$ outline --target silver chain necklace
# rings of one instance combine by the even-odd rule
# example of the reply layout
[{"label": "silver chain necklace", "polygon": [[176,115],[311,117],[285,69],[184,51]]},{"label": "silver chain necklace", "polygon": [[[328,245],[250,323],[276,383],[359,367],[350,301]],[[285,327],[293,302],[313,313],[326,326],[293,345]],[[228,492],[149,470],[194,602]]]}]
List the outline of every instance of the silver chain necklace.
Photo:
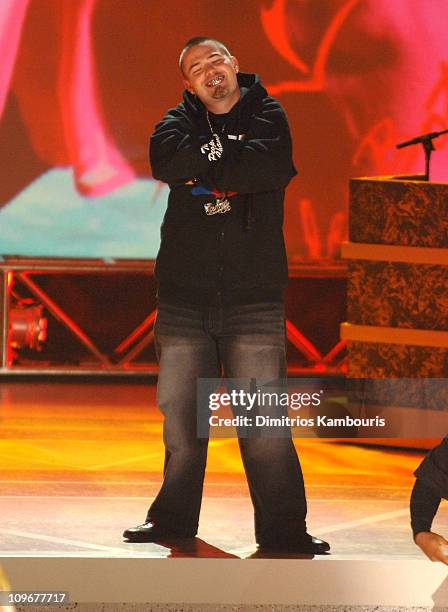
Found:
[{"label": "silver chain necklace", "polygon": [[[204,209],[207,216],[211,216],[217,214],[225,214],[231,210],[231,206],[226,193],[221,196],[216,196],[216,202],[212,204],[212,202],[204,204]],[[220,136],[214,130],[211,123],[208,110],[206,112],[206,117],[212,136],[212,140],[210,144],[214,141],[214,145],[217,149],[216,153],[212,152],[209,156],[209,160],[211,154],[213,159],[215,159],[215,154],[219,158],[224,150],[220,139],[223,135],[225,130],[225,122],[222,126]]]},{"label": "silver chain necklace", "polygon": [[[206,112],[206,117],[212,136],[213,136],[217,135],[213,128],[212,124],[211,123],[208,110]],[[219,136],[223,137],[221,136],[224,134],[225,128],[225,122],[222,126],[221,130],[221,134]]]}]

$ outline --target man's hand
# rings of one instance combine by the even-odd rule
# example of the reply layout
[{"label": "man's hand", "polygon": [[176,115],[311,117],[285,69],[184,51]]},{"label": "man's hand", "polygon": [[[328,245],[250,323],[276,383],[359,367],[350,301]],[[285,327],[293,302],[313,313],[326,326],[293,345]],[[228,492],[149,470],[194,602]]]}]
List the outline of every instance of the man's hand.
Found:
[{"label": "man's hand", "polygon": [[430,532],[419,532],[415,537],[415,542],[429,559],[434,562],[439,561],[447,565],[448,565],[448,541],[440,535]]}]

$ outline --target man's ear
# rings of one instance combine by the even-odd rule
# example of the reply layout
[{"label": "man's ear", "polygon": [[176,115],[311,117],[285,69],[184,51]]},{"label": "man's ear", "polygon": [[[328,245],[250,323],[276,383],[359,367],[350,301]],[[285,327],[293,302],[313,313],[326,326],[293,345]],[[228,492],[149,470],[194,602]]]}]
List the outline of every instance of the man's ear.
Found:
[{"label": "man's ear", "polygon": [[236,57],[235,56],[231,56],[231,60],[234,67],[236,73],[240,72],[239,71],[239,63]]},{"label": "man's ear", "polygon": [[183,80],[183,81],[185,89],[189,92],[193,94],[194,94],[194,91],[192,87],[191,86],[190,82],[186,79]]}]

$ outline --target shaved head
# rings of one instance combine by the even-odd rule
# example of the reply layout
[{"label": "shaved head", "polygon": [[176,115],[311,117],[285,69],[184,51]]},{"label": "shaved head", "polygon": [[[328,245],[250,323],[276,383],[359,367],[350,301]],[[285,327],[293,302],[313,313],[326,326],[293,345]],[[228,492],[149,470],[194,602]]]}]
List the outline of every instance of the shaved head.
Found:
[{"label": "shaved head", "polygon": [[214,38],[203,36],[196,36],[189,39],[185,44],[180,54],[179,61],[179,67],[183,74],[183,60],[184,56],[189,49],[193,47],[207,42],[211,42],[215,44],[219,48],[223,51],[223,53],[229,57],[232,57],[227,47],[220,41]]}]

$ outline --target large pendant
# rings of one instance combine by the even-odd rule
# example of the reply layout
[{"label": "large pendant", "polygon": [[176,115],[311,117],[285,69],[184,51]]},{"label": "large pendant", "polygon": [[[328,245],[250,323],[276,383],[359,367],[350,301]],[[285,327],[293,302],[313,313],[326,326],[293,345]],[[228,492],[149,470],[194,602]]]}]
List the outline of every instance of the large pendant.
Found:
[{"label": "large pendant", "polygon": [[209,161],[217,161],[221,156],[223,152],[223,147],[219,136],[214,132],[210,141],[200,147],[201,154],[207,155]]},{"label": "large pendant", "polygon": [[229,200],[226,198],[218,198],[216,199],[216,203],[208,203],[204,204],[204,208],[206,215],[225,214],[231,210],[231,206]]}]

